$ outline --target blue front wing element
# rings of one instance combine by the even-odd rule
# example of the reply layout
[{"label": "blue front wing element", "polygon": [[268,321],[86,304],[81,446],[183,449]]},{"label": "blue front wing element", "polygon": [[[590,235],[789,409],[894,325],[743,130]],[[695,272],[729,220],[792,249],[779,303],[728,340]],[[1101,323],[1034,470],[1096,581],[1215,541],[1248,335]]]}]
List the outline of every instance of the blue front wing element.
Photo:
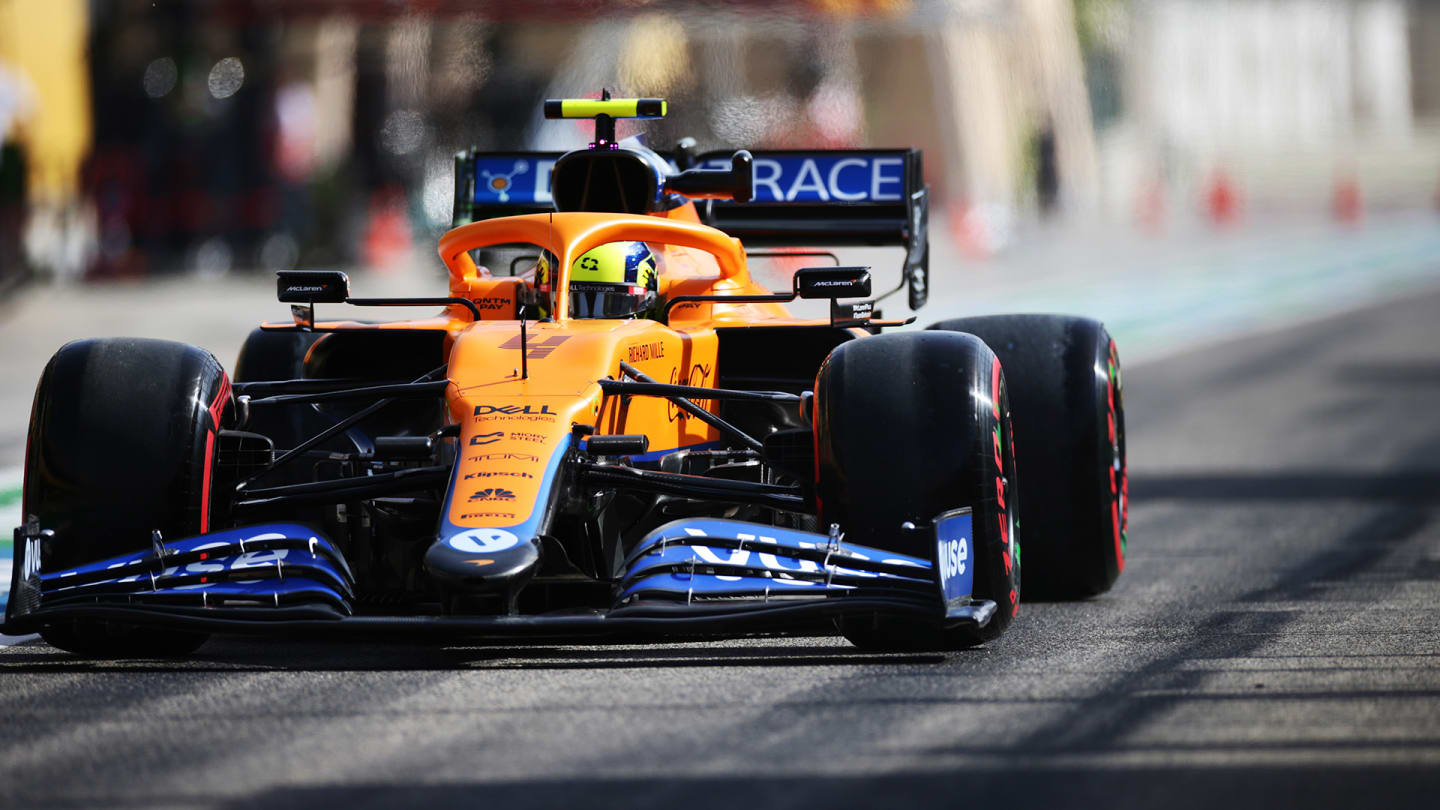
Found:
[{"label": "blue front wing element", "polygon": [[676,520],[649,533],[630,553],[610,611],[587,610],[543,615],[415,616],[353,616],[354,581],[338,548],[314,531],[299,524],[267,524],[156,544],[153,549],[63,571],[40,574],[42,540],[31,534],[16,544],[16,584],[3,631],[32,632],[44,623],[74,616],[96,616],[218,630],[269,632],[280,626],[320,632],[336,627],[359,633],[390,631],[431,635],[517,636],[528,632],[594,634],[621,632],[719,632],[766,629],[784,621],[887,612],[948,626],[987,624],[996,604],[970,598],[970,511],[941,514],[928,538],[937,555],[934,561],[843,542],[843,538],[732,520],[699,518]]},{"label": "blue front wing element", "polygon": [[700,518],[676,520],[649,533],[629,556],[617,596],[617,606],[645,600],[695,601],[750,598],[765,602],[777,598],[817,598],[879,594],[931,604],[937,617],[942,613],[934,595],[937,584],[931,561],[858,545],[814,533],[729,520]]},{"label": "blue front wing element", "polygon": [[[277,522],[162,542],[147,550],[65,570],[41,574],[39,560],[25,560],[15,590],[26,595],[23,612],[44,608],[108,605],[158,605],[212,608],[227,607],[282,608],[300,605],[322,605],[340,614],[350,614],[354,586],[352,574],[343,556],[326,537],[302,525]],[[27,541],[20,552],[29,556],[41,552],[41,542]]]}]

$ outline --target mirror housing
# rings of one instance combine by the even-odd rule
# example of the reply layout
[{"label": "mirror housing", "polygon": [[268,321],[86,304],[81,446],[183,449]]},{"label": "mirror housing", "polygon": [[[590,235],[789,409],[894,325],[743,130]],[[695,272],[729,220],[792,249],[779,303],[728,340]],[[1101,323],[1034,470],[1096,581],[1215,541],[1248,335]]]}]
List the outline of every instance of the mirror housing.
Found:
[{"label": "mirror housing", "polygon": [[277,297],[280,302],[296,304],[333,303],[345,303],[350,297],[349,279],[345,272],[339,271],[277,271]]},{"label": "mirror housing", "polygon": [[866,266],[844,266],[840,267],[811,267],[797,270],[794,276],[794,290],[797,297],[804,299],[866,298],[871,295],[871,281],[870,268]]},{"label": "mirror housing", "polygon": [[752,155],[747,150],[739,150],[732,155],[730,169],[688,169],[665,179],[664,192],[679,194],[690,199],[721,199],[732,200],[737,203],[746,203],[754,198],[754,164]]}]

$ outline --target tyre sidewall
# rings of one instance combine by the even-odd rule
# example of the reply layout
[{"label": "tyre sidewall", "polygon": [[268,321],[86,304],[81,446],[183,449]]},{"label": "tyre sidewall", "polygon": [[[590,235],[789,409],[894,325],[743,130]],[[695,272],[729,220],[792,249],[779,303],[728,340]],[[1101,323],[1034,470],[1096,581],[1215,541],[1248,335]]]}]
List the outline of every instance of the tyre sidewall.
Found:
[{"label": "tyre sidewall", "polygon": [[213,356],[201,349],[167,341],[120,338],[71,342],[62,348],[48,364],[37,390],[26,462],[24,511],[55,532],[42,557],[47,573],[150,547],[153,530],[172,540],[209,530],[224,511],[225,498],[210,487],[216,438],[220,428],[234,419],[229,379]]},{"label": "tyre sidewall", "polygon": [[[1009,529],[1018,513],[1018,495],[1014,494],[1015,464],[1007,421],[1008,394],[1003,372],[993,352],[973,335],[922,332],[879,336],[843,344],[830,355],[817,376],[815,422],[820,526],[839,523],[849,542],[935,560],[935,533],[927,528],[941,512],[964,507],[972,508],[974,598],[995,600],[998,610],[981,635],[956,632],[943,639],[932,627],[928,632],[931,646],[954,649],[999,636],[1019,610],[1020,569],[1011,544],[1018,540]],[[893,638],[914,633],[897,633],[894,621],[882,624]],[[997,456],[1010,467],[1008,475],[996,468]],[[923,528],[902,533],[905,521]],[[917,638],[900,645],[915,649]]]},{"label": "tyre sidewall", "polygon": [[[1127,497],[1122,382],[1112,340],[1102,324],[1091,319],[1051,315],[1009,315],[955,319],[934,324],[930,330],[961,331],[979,336],[995,350],[1007,372],[1014,414],[1016,450],[1021,475],[1021,498],[1028,505],[1024,528],[1027,596],[1043,599],[1085,598],[1107,591],[1123,569]],[[1119,446],[1111,440],[1110,425],[1113,418]]]}]

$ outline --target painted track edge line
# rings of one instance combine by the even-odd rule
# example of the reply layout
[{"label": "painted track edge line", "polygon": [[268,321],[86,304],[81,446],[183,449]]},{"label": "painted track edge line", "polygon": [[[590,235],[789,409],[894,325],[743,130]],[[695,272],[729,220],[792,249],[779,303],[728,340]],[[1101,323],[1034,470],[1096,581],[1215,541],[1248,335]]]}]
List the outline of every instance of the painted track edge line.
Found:
[{"label": "painted track edge line", "polygon": [[1209,347],[1279,333],[1336,318],[1383,307],[1413,298],[1440,293],[1440,280],[1418,284],[1384,295],[1358,302],[1354,304],[1310,313],[1300,316],[1190,339],[1183,339],[1173,344],[1138,354],[1134,359],[1127,357],[1124,345],[1117,344],[1123,368],[1133,368],[1171,359],[1176,356]]}]

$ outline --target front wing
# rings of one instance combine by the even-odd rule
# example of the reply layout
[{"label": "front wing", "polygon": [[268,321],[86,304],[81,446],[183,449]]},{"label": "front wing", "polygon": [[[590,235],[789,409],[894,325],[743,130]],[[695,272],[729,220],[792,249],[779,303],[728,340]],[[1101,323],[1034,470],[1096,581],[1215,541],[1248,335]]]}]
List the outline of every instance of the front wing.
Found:
[{"label": "front wing", "polygon": [[169,541],[155,540],[151,549],[67,570],[42,573],[47,544],[56,538],[32,523],[16,530],[13,587],[1,633],[24,635],[52,622],[89,618],[229,633],[395,635],[407,638],[566,637],[620,634],[701,635],[782,630],[836,617],[884,614],[946,628],[986,626],[996,608],[994,601],[973,599],[970,592],[970,510],[961,509],[939,515],[924,531],[932,536],[930,560],[845,543],[841,537],[729,520],[698,518],[677,520],[653,530],[634,548],[608,608],[524,616],[393,616],[355,615],[353,577],[340,549],[309,526],[287,523],[266,524]]}]

